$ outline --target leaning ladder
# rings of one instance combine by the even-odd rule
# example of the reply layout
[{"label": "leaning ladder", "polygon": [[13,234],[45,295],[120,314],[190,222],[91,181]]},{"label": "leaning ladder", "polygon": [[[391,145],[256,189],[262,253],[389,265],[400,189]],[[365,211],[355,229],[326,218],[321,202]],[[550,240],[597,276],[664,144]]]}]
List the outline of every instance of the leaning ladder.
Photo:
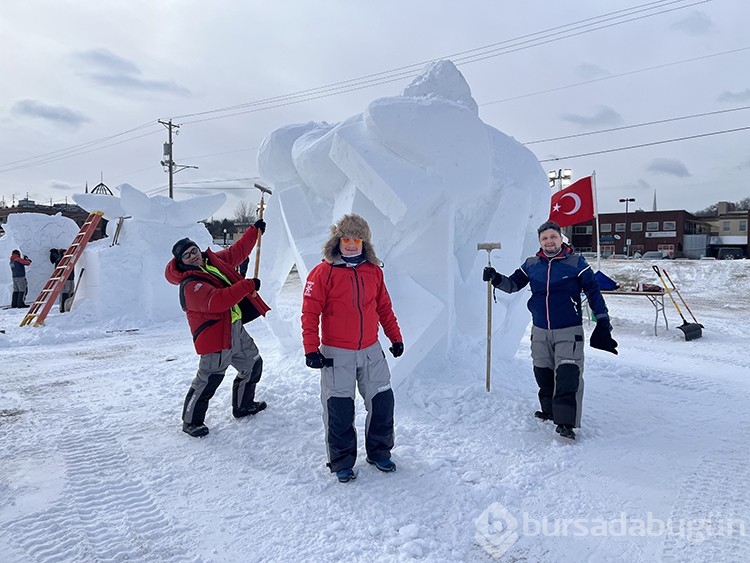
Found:
[{"label": "leaning ladder", "polygon": [[71,244],[45,284],[39,295],[29,309],[27,314],[21,322],[21,327],[32,324],[36,326],[43,325],[46,317],[62,290],[63,286],[97,227],[103,215],[102,211],[95,211],[89,215]]}]

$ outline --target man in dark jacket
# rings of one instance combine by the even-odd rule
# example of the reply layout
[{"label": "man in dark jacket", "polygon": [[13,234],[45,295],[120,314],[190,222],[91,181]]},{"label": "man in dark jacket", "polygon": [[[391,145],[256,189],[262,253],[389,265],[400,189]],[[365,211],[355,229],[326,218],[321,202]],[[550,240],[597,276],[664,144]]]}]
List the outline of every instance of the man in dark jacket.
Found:
[{"label": "man in dark jacket", "polygon": [[28,288],[26,277],[26,267],[33,262],[26,256],[22,256],[19,250],[16,249],[12,251],[10,258],[10,267],[12,272],[13,290],[11,308],[28,308],[29,306],[25,304],[25,298]]},{"label": "man in dark jacket", "polygon": [[591,337],[591,346],[617,354],[617,343],[612,339],[608,310],[590,266],[582,256],[574,254],[571,248],[562,242],[561,229],[557,223],[548,220],[537,229],[541,247],[535,256],[529,258],[509,278],[497,272],[490,265],[483,270],[483,281],[489,281],[496,288],[508,293],[519,291],[529,283],[532,295],[527,305],[532,314],[531,351],[534,373],[539,389],[538,396],[542,409],[534,413],[537,418],[555,421],[557,433],[566,438],[575,439],[573,428],[580,426],[583,393],[584,345],[584,333],[582,325],[581,292],[585,293],[598,323]]},{"label": "man in dark jacket", "polygon": [[194,242],[187,237],[176,242],[172,250],[174,258],[166,265],[165,276],[170,283],[180,286],[180,302],[186,313],[196,352],[201,355],[198,370],[185,399],[182,416],[184,432],[194,437],[206,436],[209,432],[204,421],[209,402],[224,377],[226,369],[231,365],[237,369],[237,375],[233,383],[232,397],[233,417],[240,418],[255,414],[265,409],[267,403],[255,401],[255,391],[262,374],[263,361],[253,340],[243,327],[243,323],[263,315],[269,310],[257,293],[260,288],[260,279],[243,279],[235,269],[249,254],[266,226],[265,221],[259,220],[245,231],[242,237],[230,247],[215,253],[209,249],[202,252]]},{"label": "man in dark jacket", "polygon": [[380,325],[392,345],[389,349],[394,357],[399,357],[404,351],[403,341],[384,280],[381,264],[372,245],[369,225],[360,215],[350,214],[341,218],[331,229],[331,236],[324,246],[323,261],[310,271],[306,281],[302,304],[302,335],[307,367],[321,370],[321,395],[329,468],[343,484],[356,478],[353,468],[357,455],[354,400],[357,387],[363,399],[367,413],[365,424],[365,446],[368,462],[382,472],[394,472],[397,466],[391,459],[391,450],[394,445],[394,397],[390,381],[390,371],[377,335]]},{"label": "man in dark jacket", "polygon": [[[64,283],[60,296],[60,313],[68,312],[65,306],[65,303],[69,298],[73,296],[74,290],[75,271],[72,269],[67,279]],[[57,268],[65,254],[66,250],[62,248],[52,248],[50,251],[50,262]]]}]

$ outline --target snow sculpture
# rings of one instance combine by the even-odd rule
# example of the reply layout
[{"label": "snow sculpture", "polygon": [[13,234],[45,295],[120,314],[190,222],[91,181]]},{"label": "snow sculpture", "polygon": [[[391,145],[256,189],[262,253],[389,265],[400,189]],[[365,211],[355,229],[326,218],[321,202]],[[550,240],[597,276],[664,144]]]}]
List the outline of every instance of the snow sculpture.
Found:
[{"label": "snow sculpture", "polygon": [[[274,261],[264,278],[264,297],[272,304],[291,267],[296,264],[302,280],[321,257],[321,248],[329,233],[329,226],[344,213],[355,212],[369,220],[377,253],[386,265],[385,274],[405,341],[406,353],[391,366],[395,386],[416,368],[427,371],[444,365],[445,354],[464,337],[475,343],[486,336],[486,287],[480,276],[488,256],[475,248],[478,242],[501,240],[503,248],[493,254],[493,266],[508,274],[539,247],[535,228],[546,219],[549,205],[548,179],[535,156],[517,141],[482,122],[466,80],[449,60],[432,63],[398,96],[373,100],[363,112],[335,125],[311,122],[286,126],[269,133],[259,149],[258,172],[274,189],[265,217],[270,226],[262,248]],[[529,319],[523,295],[498,295],[493,312],[494,336],[493,355],[512,358]],[[270,315],[266,320],[288,350],[300,348],[299,310],[292,316]]]},{"label": "snow sculpture", "polygon": [[[202,249],[212,244],[212,238],[200,220],[210,217],[226,202],[226,195],[221,193],[178,202],[162,196],[150,197],[127,183],[116,187],[121,197],[99,194],[77,194],[72,197],[77,204],[89,211],[100,210],[110,222],[107,229],[108,236],[113,237],[119,217],[129,217],[123,222],[117,245],[112,246],[112,238],[105,238],[88,244],[78,264],[85,269],[76,299],[79,315],[114,324],[119,328],[128,323],[138,326],[144,322],[153,323],[182,317],[174,286],[167,283],[162,273],[166,264],[172,256],[171,249],[174,242],[184,237],[191,237]],[[123,278],[129,279],[129,283],[120,283]],[[128,311],[123,318],[123,308]]]},{"label": "snow sculpture", "polygon": [[55,268],[49,259],[50,248],[68,247],[80,229],[73,220],[58,213],[52,216],[39,213],[15,213],[9,215],[7,223],[3,226],[5,233],[0,239],[0,256],[4,261],[5,266],[0,268],[0,304],[10,304],[12,289],[12,279],[8,261],[12,250],[18,249],[32,260],[32,264],[26,267],[26,276],[28,284],[28,293],[25,300],[28,305],[37,297]]}]

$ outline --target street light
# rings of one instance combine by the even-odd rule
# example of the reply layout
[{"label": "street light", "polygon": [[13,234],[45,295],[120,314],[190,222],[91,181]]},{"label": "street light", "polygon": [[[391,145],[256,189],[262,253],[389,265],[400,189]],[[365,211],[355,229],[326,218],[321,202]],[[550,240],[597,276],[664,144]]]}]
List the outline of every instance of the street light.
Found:
[{"label": "street light", "polygon": [[627,220],[628,216],[628,208],[629,202],[636,202],[635,198],[620,198],[619,201],[621,203],[625,203],[625,239],[624,252],[627,258],[629,255],[629,251],[631,243],[631,240],[628,233],[628,224]]},{"label": "street light", "polygon": [[571,184],[572,173],[572,169],[558,169],[557,171],[553,170],[548,172],[549,183],[551,188],[555,187],[555,183],[559,180],[559,191]]},{"label": "street light", "polygon": [[227,230],[225,227],[223,230],[223,244],[226,248],[227,242]]}]

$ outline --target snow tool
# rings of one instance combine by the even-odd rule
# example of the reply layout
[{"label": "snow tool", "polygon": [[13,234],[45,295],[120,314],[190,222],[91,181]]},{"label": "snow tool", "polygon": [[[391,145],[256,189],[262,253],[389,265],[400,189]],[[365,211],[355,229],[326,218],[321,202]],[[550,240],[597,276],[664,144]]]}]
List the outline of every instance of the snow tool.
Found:
[{"label": "snow tool", "polygon": [[[492,325],[491,321],[492,301],[492,285],[491,281],[487,281],[487,345],[486,368],[486,391],[490,393],[491,355],[491,329]],[[488,254],[488,266],[491,267],[491,251],[497,249],[501,249],[501,243],[497,242],[493,243],[477,243],[477,250],[486,250]]]},{"label": "snow tool", "polygon": [[683,324],[677,327],[679,330],[683,331],[686,341],[693,340],[702,337],[702,325],[698,323],[688,323],[683,315],[681,310],[677,302],[674,298],[670,290],[661,274],[660,268],[656,265],[653,265],[652,267],[665,289],[676,308],[683,322]]},{"label": "snow tool", "polygon": [[75,296],[82,277],[85,270],[83,267],[80,272],[77,280],[75,285],[73,293],[66,299],[63,304],[63,308],[65,312],[70,312],[72,307]]},{"label": "snow tool", "polygon": [[[263,220],[264,208],[265,208],[264,197],[266,193],[271,195],[272,191],[267,187],[257,183],[254,183],[254,187],[261,191],[261,199],[258,205],[258,216],[259,220]],[[258,278],[259,270],[262,235],[262,232],[258,232],[256,251],[256,259],[253,278]]]},{"label": "snow tool", "polygon": [[662,269],[663,274],[665,275],[671,286],[680,299],[682,303],[691,316],[694,322],[702,328],[706,328],[698,322],[695,316],[690,309],[673,282],[670,277],[666,269]]}]

